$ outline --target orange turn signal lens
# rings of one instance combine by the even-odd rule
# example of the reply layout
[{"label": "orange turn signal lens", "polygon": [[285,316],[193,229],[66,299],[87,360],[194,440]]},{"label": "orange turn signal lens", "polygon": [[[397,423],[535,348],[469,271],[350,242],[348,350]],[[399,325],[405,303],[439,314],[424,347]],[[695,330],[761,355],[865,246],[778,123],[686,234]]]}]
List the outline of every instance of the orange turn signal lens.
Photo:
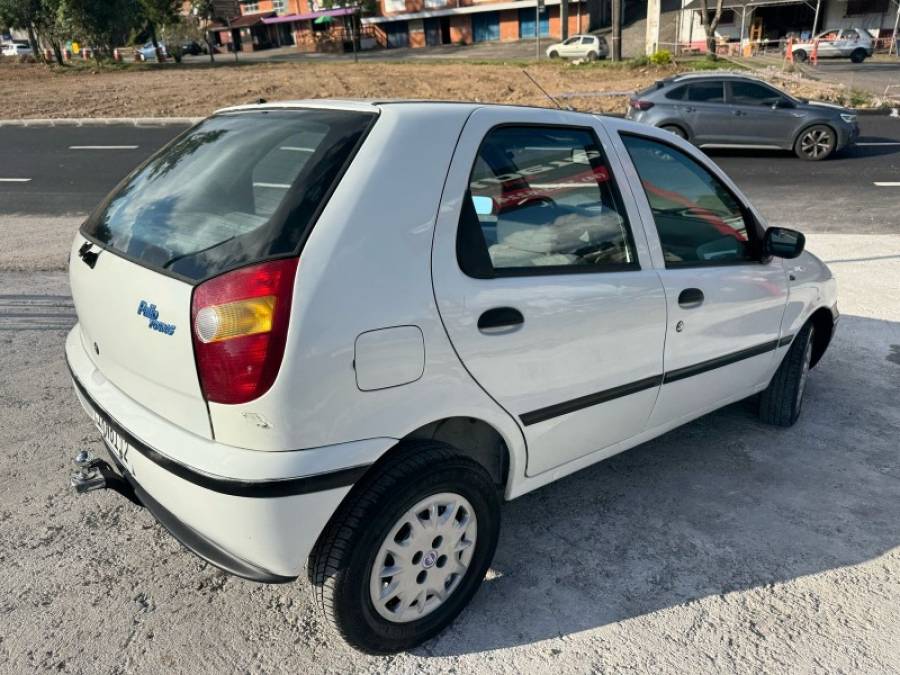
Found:
[{"label": "orange turn signal lens", "polygon": [[273,295],[245,299],[224,304],[204,307],[197,312],[195,320],[195,330],[198,337],[203,343],[212,343],[271,331],[276,301]]}]

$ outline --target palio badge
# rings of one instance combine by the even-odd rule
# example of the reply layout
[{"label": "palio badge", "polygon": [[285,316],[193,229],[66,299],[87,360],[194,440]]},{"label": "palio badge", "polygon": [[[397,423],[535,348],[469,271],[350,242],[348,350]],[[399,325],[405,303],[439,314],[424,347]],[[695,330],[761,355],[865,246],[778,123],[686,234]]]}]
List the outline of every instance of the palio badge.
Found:
[{"label": "palio badge", "polygon": [[137,314],[149,319],[148,327],[153,330],[160,332],[167,335],[173,335],[176,325],[166,323],[159,320],[159,312],[155,304],[151,304],[144,300],[141,300],[138,307]]}]

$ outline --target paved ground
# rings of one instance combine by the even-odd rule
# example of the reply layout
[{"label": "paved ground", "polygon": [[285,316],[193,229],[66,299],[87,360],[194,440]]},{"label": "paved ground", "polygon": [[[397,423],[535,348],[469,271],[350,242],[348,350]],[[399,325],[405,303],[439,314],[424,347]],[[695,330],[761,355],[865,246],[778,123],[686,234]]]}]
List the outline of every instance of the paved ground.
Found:
[{"label": "paved ground", "polygon": [[805,68],[813,76],[824,81],[842,84],[850,88],[866,91],[880,97],[885,95],[886,91],[892,99],[900,100],[900,59],[895,57],[879,56],[875,59],[866,61],[861,64],[854,64],[846,60],[823,60],[814,68]]},{"label": "paved ground", "polygon": [[329,634],[307,596],[305,585],[261,586],[223,575],[186,552],[142,511],[109,492],[76,498],[66,487],[70,457],[78,448],[100,449],[96,433],[75,400],[62,357],[64,329],[74,321],[63,273],[0,273],[0,369],[4,376],[0,449],[0,672],[141,673],[304,672],[479,673],[683,672],[900,673],[900,462],[897,445],[900,411],[896,404],[900,374],[899,235],[811,235],[808,246],[830,262],[839,279],[843,319],[832,349],[810,377],[804,414],[796,427],[782,431],[760,424],[748,404],[734,405],[505,506],[500,543],[491,575],[471,606],[445,634],[412,653],[384,659],[360,657]]}]

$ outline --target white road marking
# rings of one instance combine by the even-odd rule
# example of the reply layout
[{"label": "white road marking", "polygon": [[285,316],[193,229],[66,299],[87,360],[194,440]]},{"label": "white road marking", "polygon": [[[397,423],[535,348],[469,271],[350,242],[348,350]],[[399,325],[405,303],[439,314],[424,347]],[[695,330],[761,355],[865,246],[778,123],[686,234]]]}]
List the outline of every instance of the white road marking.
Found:
[{"label": "white road marking", "polygon": [[900,187],[900,182],[874,182],[874,185],[880,187]]},{"label": "white road marking", "polygon": [[0,182],[21,183],[29,182],[33,179],[29,178],[0,178]]},{"label": "white road marking", "polygon": [[254,182],[253,185],[255,187],[269,188],[278,189],[289,189],[291,185],[287,184],[272,183],[262,182]]},{"label": "white road marking", "polygon": [[130,150],[137,149],[139,145],[73,145],[68,148],[74,150]]},{"label": "white road marking", "polygon": [[861,146],[900,146],[900,141],[896,141],[892,142],[857,142],[856,145]]},{"label": "white road marking", "polygon": [[285,151],[308,152],[310,153],[315,152],[315,148],[296,146],[283,146],[278,149]]}]

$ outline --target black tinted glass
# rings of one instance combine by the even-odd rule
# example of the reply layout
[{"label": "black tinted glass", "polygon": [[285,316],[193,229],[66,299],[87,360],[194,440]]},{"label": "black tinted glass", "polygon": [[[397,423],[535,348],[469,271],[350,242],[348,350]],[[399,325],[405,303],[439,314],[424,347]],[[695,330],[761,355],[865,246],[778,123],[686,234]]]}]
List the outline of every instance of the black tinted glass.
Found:
[{"label": "black tinted glass", "polygon": [[334,182],[375,116],[369,114],[345,111],[300,109],[217,115],[205,121],[160,151],[123,183],[86,222],[81,232],[99,243],[146,266],[199,280],[235,267],[295,252],[329,194]]},{"label": "black tinted glass", "polygon": [[724,101],[723,82],[704,82],[689,85],[688,90],[688,100],[699,102],[720,103]]},{"label": "black tinted glass", "polygon": [[770,106],[783,97],[779,93],[767,87],[751,82],[743,82],[737,81],[730,83],[731,93],[730,102],[739,105],[766,105]]}]

